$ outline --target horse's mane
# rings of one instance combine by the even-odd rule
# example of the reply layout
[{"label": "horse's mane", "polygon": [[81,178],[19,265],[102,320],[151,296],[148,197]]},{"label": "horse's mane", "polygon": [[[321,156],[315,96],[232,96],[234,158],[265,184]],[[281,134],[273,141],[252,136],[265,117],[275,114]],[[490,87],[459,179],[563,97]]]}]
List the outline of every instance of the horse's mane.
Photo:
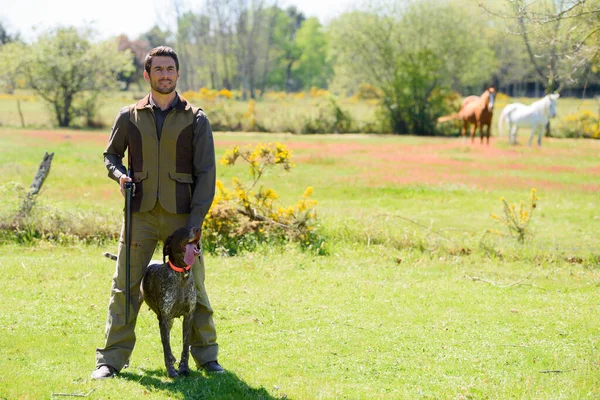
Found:
[{"label": "horse's mane", "polygon": [[553,100],[550,94],[546,95],[542,99],[538,100],[531,104],[531,107],[538,108],[546,110],[549,108]]}]

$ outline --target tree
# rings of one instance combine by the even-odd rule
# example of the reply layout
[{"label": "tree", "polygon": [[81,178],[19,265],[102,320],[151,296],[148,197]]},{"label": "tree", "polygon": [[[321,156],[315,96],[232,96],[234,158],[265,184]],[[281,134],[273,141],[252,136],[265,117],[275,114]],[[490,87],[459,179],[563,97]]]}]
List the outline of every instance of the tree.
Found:
[{"label": "tree", "polygon": [[168,31],[163,31],[157,24],[148,31],[140,35],[139,40],[148,42],[148,47],[153,48],[164,45],[168,46],[172,46],[171,38],[172,34]]},{"label": "tree", "polygon": [[317,18],[312,17],[303,22],[296,35],[295,42],[301,53],[297,66],[294,73],[304,89],[308,89],[312,87],[326,87],[329,79],[331,78],[333,71],[330,64],[327,59],[327,37],[323,30],[322,26]]},{"label": "tree", "polygon": [[145,57],[147,53],[150,49],[148,41],[136,40],[131,41],[126,35],[121,35],[116,38],[118,45],[118,51],[123,52],[127,50],[131,53],[131,63],[133,67],[133,71],[124,71],[118,74],[118,80],[123,83],[123,90],[128,90],[131,84],[142,80],[143,76]]},{"label": "tree", "polygon": [[545,87],[547,94],[558,90],[567,84],[575,82],[598,54],[598,47],[593,45],[600,32],[599,18],[600,12],[600,2],[596,0],[546,0],[533,2],[525,0],[507,0],[504,4],[494,7],[491,1],[484,1],[478,0],[479,5],[485,9],[488,13],[504,20],[508,32],[521,38],[530,62],[536,74]]},{"label": "tree", "polygon": [[0,89],[7,93],[13,93],[15,89],[19,86],[18,79],[22,76],[23,64],[23,59],[26,53],[26,45],[19,42],[9,42],[0,46]]},{"label": "tree", "polygon": [[0,46],[11,42],[21,41],[20,36],[18,33],[14,34],[10,34],[7,29],[2,22],[1,20],[0,22]]},{"label": "tree", "polygon": [[68,27],[54,30],[44,34],[30,48],[24,63],[24,73],[28,83],[39,96],[50,105],[54,113],[58,126],[67,127],[71,125],[74,117],[83,116],[88,124],[92,122],[97,109],[97,103],[106,91],[118,88],[117,77],[121,74],[133,71],[131,60],[132,55],[129,51],[119,52],[115,39],[96,44],[91,43],[87,38],[94,35],[91,31],[79,31],[74,28]]},{"label": "tree", "polygon": [[255,0],[248,2],[248,0],[238,0],[238,5],[237,14],[234,10],[235,22],[235,32],[236,36],[235,49],[237,59],[238,75],[241,81],[242,93],[244,100],[248,95],[252,98],[256,97],[255,91],[257,87],[259,68],[260,54],[264,54],[260,48],[266,44],[266,28],[268,0]]},{"label": "tree", "polygon": [[372,9],[344,14],[330,24],[331,58],[335,60],[336,77],[342,77],[351,84],[366,83],[373,85],[383,93],[382,109],[392,130],[397,133],[431,134],[436,131],[435,121],[437,117],[448,111],[445,101],[449,87],[480,84],[490,80],[496,63],[492,52],[482,36],[472,32],[480,32],[481,21],[469,20],[469,24],[456,23],[466,19],[460,7],[453,7],[450,1],[421,1],[389,2]]},{"label": "tree", "polygon": [[298,85],[294,81],[292,74],[294,64],[299,60],[302,54],[302,49],[300,49],[296,41],[296,35],[302,24],[305,19],[304,15],[294,6],[291,6],[286,9],[287,17],[284,33],[279,44],[284,52],[282,59],[285,64],[285,86],[286,92],[290,92],[292,89],[296,89]]}]

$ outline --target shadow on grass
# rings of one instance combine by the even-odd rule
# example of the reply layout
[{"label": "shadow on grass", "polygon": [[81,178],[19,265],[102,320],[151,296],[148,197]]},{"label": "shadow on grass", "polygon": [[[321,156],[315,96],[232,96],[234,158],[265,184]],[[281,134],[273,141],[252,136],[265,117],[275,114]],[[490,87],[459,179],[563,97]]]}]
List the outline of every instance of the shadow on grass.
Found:
[{"label": "shadow on grass", "polygon": [[262,387],[258,388],[251,387],[232,372],[228,371],[220,374],[208,374],[198,371],[192,371],[188,377],[180,377],[173,379],[166,378],[165,370],[157,369],[155,370],[142,370],[142,373],[122,372],[118,375],[119,378],[138,383],[139,384],[145,386],[150,393],[172,395],[179,398],[176,394],[181,395],[183,399],[218,398],[235,398],[268,400],[277,398],[270,395],[266,389]]}]

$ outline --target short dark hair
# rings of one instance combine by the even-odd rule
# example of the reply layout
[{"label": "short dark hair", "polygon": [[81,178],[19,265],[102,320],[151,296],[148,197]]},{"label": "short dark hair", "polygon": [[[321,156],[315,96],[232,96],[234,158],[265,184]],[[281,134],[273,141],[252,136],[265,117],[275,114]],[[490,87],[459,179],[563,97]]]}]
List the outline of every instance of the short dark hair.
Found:
[{"label": "short dark hair", "polygon": [[175,62],[176,66],[176,70],[179,71],[179,62],[178,57],[175,51],[171,47],[165,46],[159,46],[154,48],[149,51],[145,58],[145,69],[147,73],[150,73],[151,68],[152,64],[152,59],[157,56],[164,56],[171,57]]}]

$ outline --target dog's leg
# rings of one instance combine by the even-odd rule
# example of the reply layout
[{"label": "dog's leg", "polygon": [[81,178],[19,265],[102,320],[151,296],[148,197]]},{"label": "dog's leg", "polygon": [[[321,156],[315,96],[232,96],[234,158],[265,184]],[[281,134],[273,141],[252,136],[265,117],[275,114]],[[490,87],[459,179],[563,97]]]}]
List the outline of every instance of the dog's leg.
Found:
[{"label": "dog's leg", "polygon": [[179,369],[178,371],[179,375],[185,376],[189,375],[190,371],[188,366],[190,346],[190,336],[192,328],[192,313],[184,316],[182,327],[183,339],[182,341],[183,345],[181,357],[181,360],[179,364]]},{"label": "dog's leg", "polygon": [[164,360],[167,371],[169,377],[173,378],[178,376],[178,374],[174,367],[176,360],[172,353],[170,342],[170,332],[172,324],[172,320],[162,317],[164,318],[159,317],[159,324],[161,337],[161,341],[163,346]]}]

